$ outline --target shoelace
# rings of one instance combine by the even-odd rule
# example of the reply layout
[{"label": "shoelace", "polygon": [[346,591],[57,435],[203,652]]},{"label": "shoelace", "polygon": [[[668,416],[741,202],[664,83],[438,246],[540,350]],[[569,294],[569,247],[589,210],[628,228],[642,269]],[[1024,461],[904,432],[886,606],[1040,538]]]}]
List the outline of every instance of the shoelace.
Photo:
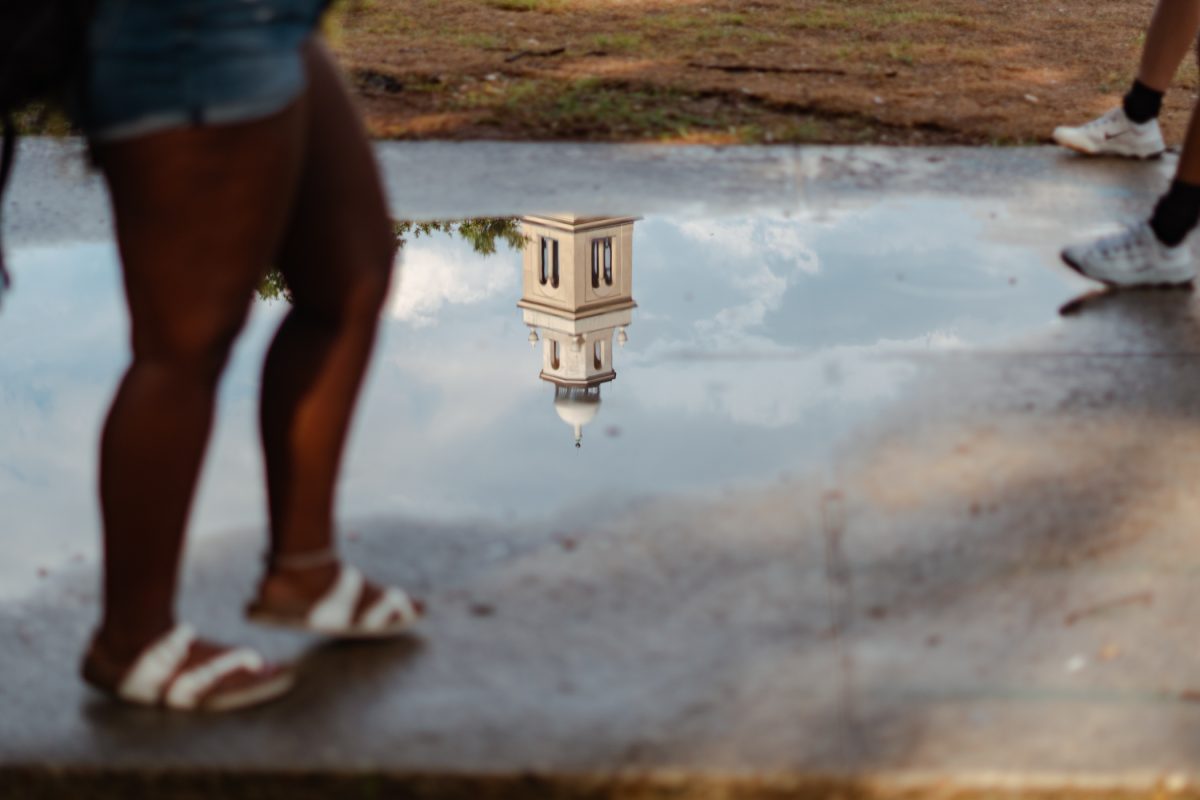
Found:
[{"label": "shoelace", "polygon": [[1098,248],[1102,255],[1107,256],[1120,253],[1131,253],[1140,248],[1142,235],[1140,230],[1130,228],[1123,233],[1105,239],[1098,243]]},{"label": "shoelace", "polygon": [[1082,127],[1086,130],[1093,130],[1108,127],[1113,120],[1114,114],[1111,112],[1087,123]]}]

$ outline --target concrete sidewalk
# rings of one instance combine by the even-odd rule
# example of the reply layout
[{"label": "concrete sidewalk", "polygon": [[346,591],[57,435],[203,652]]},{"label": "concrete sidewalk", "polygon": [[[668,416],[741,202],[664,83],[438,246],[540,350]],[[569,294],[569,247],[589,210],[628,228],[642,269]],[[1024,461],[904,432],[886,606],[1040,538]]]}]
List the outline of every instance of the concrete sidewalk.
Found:
[{"label": "concrete sidewalk", "polygon": [[[283,704],[235,716],[196,719],[117,707],[92,696],[72,676],[96,606],[91,574],[62,575],[21,605],[0,612],[0,797],[577,797],[600,798],[1200,796],[1200,647],[1196,646],[1200,552],[1200,310],[1190,292],[1086,296],[1066,309],[1061,323],[995,348],[937,354],[896,354],[916,375],[907,392],[848,436],[828,468],[761,486],[728,486],[722,492],[656,493],[570,529],[557,525],[515,529],[500,518],[457,527],[404,518],[363,523],[346,551],[379,578],[403,583],[428,597],[432,612],[416,638],[384,647],[322,646],[244,627],[235,604],[253,582],[258,559],[248,536],[209,543],[192,554],[184,616],[204,621],[206,631],[304,660],[304,685]],[[415,144],[382,146],[397,216],[435,217],[523,212],[550,207],[625,213],[841,205],[926,195],[992,198],[1038,222],[991,234],[1027,238],[1049,256],[1087,224],[1146,209],[1171,166],[1087,162],[1047,150],[670,150],[610,147]],[[94,196],[70,213],[80,226],[58,226],[55,197],[77,191],[51,175],[49,145],[34,142],[23,202],[10,221],[19,242],[103,234],[103,217]]]},{"label": "concrete sidewalk", "polygon": [[[758,147],[677,147],[646,145],[390,142],[376,146],[394,216],[403,219],[440,219],[570,210],[578,214],[635,213],[711,213],[851,203],[890,196],[985,197],[1038,208],[1062,233],[1081,229],[1080,219],[1141,211],[1166,187],[1176,160],[1172,153],[1156,163],[1080,159],[1051,147],[1020,148]],[[99,175],[88,167],[79,141],[23,139],[4,216],[6,241],[15,246],[109,238],[109,219]]]}]

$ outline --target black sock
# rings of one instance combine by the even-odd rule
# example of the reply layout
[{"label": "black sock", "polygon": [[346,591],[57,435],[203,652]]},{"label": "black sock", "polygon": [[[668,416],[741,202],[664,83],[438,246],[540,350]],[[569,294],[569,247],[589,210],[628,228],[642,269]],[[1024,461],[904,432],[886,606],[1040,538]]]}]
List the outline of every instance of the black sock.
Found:
[{"label": "black sock", "polygon": [[1164,93],[1153,89],[1135,79],[1131,88],[1124,98],[1123,105],[1126,116],[1136,124],[1143,124],[1158,117],[1161,109]]},{"label": "black sock", "polygon": [[1168,246],[1174,247],[1181,243],[1200,221],[1200,185],[1175,180],[1168,191],[1159,201],[1149,223],[1159,241]]}]

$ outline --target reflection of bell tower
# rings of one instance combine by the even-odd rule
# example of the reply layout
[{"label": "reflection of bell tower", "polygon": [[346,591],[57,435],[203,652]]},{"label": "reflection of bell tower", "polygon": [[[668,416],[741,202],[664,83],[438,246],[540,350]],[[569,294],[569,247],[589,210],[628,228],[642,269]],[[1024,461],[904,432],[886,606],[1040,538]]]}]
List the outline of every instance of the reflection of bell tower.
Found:
[{"label": "reflection of bell tower", "polygon": [[543,347],[541,378],[555,385],[555,408],[560,417],[574,428],[576,447],[581,446],[582,428],[596,416],[600,402],[600,385],[617,377],[613,367],[613,339],[623,345],[636,303],[632,297],[632,234],[637,217],[581,217],[563,215],[521,218],[524,237],[523,294],[518,306],[523,309],[523,320],[530,329],[529,342],[536,347],[540,337]]}]

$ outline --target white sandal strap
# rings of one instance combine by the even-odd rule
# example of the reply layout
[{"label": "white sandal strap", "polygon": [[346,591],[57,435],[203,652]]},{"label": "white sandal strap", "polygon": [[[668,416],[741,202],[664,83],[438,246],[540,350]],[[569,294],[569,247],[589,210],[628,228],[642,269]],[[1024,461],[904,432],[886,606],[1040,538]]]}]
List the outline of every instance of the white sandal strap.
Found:
[{"label": "white sandal strap", "polygon": [[118,694],[125,699],[144,704],[156,704],[171,678],[185,661],[195,640],[195,632],[189,625],[179,625],[148,647],[138,658],[118,688]]},{"label": "white sandal strap", "polygon": [[352,626],[356,609],[360,601],[365,582],[361,573],[353,567],[344,565],[340,569],[339,574],[332,588],[311,609],[308,616],[308,623],[314,630],[339,631],[347,629]]},{"label": "white sandal strap", "polygon": [[269,569],[274,571],[305,570],[334,564],[338,562],[338,556],[336,550],[332,547],[326,547],[319,550],[296,554],[268,554],[266,560]]},{"label": "white sandal strap", "polygon": [[418,616],[415,606],[407,594],[394,587],[386,590],[363,616],[360,626],[364,631],[377,632],[385,630],[388,622],[399,614],[399,620],[398,625],[406,625],[416,620]]},{"label": "white sandal strap", "polygon": [[169,708],[187,710],[194,709],[202,696],[220,681],[240,670],[259,671],[264,667],[265,663],[261,655],[250,649],[240,648],[228,651],[194,668],[182,672],[171,683],[165,698],[165,703]]}]

